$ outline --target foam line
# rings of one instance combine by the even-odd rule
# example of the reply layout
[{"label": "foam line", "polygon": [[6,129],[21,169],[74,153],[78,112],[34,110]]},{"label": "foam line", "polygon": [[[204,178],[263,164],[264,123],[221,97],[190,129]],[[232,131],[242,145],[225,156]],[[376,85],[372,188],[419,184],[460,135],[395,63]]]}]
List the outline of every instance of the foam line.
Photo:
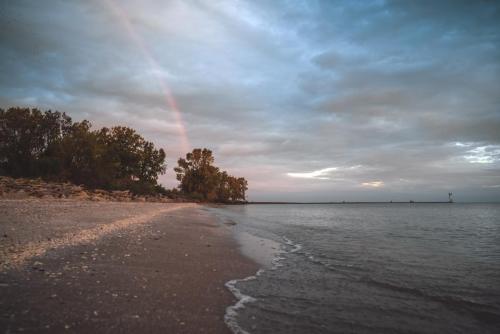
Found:
[{"label": "foam line", "polygon": [[[257,274],[241,279],[236,279],[228,281],[225,285],[233,294],[238,299],[237,303],[226,308],[226,312],[224,318],[226,324],[234,334],[250,334],[238,325],[237,320],[238,310],[245,308],[245,304],[255,302],[258,300],[250,295],[243,294],[241,290],[236,287],[237,283],[248,281],[255,280],[265,272],[265,270],[261,268],[255,273]],[[274,270],[282,266],[281,261],[287,258],[280,256],[281,253],[294,253],[302,249],[302,245],[294,243],[289,239],[283,236],[282,237],[286,244],[293,247],[290,251],[283,250],[276,255],[272,261],[272,266],[269,270]]]}]

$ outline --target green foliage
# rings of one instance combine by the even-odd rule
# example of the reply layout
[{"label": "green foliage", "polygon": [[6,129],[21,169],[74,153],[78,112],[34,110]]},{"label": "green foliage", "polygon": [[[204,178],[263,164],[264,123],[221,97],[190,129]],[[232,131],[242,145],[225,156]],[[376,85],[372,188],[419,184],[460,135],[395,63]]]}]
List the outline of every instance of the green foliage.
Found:
[{"label": "green foliage", "polygon": [[16,177],[40,177],[51,180],[66,181],[85,185],[90,188],[98,188],[112,190],[129,190],[136,194],[161,194],[176,198],[186,198],[199,201],[236,202],[245,200],[245,193],[248,188],[247,181],[243,178],[236,178],[214,166],[214,157],[209,149],[195,149],[178,160],[178,166],[174,169],[180,182],[179,189],[168,190],[157,184],[158,176],[166,172],[165,150],[155,148],[153,143],[147,141],[133,129],[121,126],[93,130],[89,121],[74,122],[64,113],[17,107],[6,110],[0,109],[0,174]]},{"label": "green foliage", "polygon": [[24,108],[10,108],[5,111],[0,108],[0,173],[15,177],[43,177],[47,179],[67,180],[93,188],[114,189],[128,189],[136,193],[145,194],[157,193],[159,189],[157,183],[158,175],[163,174],[166,169],[164,149],[155,149],[153,143],[149,142],[130,128],[118,126],[108,129],[92,130],[90,122],[85,121],[73,123],[70,117],[63,113]]},{"label": "green foliage", "polygon": [[179,189],[184,193],[194,199],[206,201],[230,202],[245,201],[245,193],[248,188],[248,182],[243,178],[238,178],[228,175],[226,171],[220,171],[218,167],[214,166],[214,158],[211,151],[205,148],[201,149],[197,148],[191,152],[186,154],[186,158],[180,158],[178,161],[178,167],[173,168],[177,174],[177,178],[180,182]]},{"label": "green foliage", "polygon": [[6,111],[0,109],[0,172],[16,177],[23,176],[36,176],[40,169],[48,170],[57,169],[56,162],[45,156],[48,148],[52,151],[71,125],[71,119],[63,113],[47,111],[44,113],[37,109],[17,108],[11,108]]},{"label": "green foliage", "polygon": [[198,194],[196,196],[206,200],[214,200],[216,196],[215,193],[215,189],[218,181],[217,179],[219,171],[217,167],[213,166],[214,159],[210,150],[204,149],[194,149],[191,153],[187,153],[186,159],[178,159],[178,167],[174,168],[174,169],[177,174],[177,179],[181,182],[179,187],[181,191],[187,194]]}]

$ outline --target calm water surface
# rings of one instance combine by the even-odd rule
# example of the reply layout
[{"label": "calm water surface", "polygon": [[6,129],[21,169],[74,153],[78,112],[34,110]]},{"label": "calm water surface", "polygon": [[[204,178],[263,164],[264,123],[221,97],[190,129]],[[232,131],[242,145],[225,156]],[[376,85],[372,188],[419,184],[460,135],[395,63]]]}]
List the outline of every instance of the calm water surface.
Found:
[{"label": "calm water surface", "polygon": [[267,268],[254,279],[239,282],[234,285],[242,294],[254,297],[255,301],[245,303],[234,317],[239,332],[260,333],[500,333],[500,204],[458,204],[356,204],[334,205],[260,205],[230,206],[213,210],[222,217],[237,222],[236,233],[247,233],[281,243],[283,251],[275,268]]}]

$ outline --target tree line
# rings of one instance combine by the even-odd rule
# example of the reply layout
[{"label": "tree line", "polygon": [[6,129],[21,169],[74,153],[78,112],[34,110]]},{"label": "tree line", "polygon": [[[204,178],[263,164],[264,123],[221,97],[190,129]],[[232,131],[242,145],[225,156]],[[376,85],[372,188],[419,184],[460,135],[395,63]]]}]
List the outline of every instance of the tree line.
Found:
[{"label": "tree line", "polygon": [[177,174],[177,178],[180,182],[179,188],[183,193],[190,194],[193,198],[206,201],[229,202],[245,201],[248,184],[244,178],[240,177],[239,178],[229,175],[226,171],[222,171],[214,165],[214,158],[211,151],[206,149],[195,149],[191,152],[186,154],[186,158],[179,158],[178,165],[174,170]]},{"label": "tree line", "polygon": [[198,200],[227,202],[234,201],[244,201],[247,184],[246,179],[233,177],[213,165],[214,159],[210,150],[195,149],[186,155],[186,159],[179,159],[176,169],[177,178],[180,182],[178,189],[168,191],[158,183],[158,177],[166,172],[165,151],[161,148],[157,149],[152,142],[146,140],[132,128],[121,126],[93,130],[90,121],[73,122],[71,118],[64,113],[25,108],[13,107],[6,110],[0,108],[0,174],[15,177],[39,177],[51,181],[69,181],[92,189],[121,190],[128,190],[136,194],[161,194],[166,195],[177,194]]}]

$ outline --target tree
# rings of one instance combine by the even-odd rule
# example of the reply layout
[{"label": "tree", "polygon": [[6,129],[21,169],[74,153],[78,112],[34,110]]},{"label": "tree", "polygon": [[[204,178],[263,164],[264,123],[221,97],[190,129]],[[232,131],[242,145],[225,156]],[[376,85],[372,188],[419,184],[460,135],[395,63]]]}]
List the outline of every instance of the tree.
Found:
[{"label": "tree", "polygon": [[113,166],[113,173],[114,187],[119,188],[128,188],[132,184],[140,183],[152,186],[156,185],[159,174],[163,174],[166,169],[165,159],[166,155],[163,149],[155,149],[154,144],[147,141],[134,130],[130,128],[118,126],[120,127],[105,128],[101,129],[98,134],[99,140],[105,147],[105,155],[101,158],[106,160],[106,164]]},{"label": "tree", "polygon": [[240,200],[244,201],[245,199],[245,193],[248,188],[247,187],[247,181],[243,178],[238,178],[230,176],[228,180],[229,185],[229,189],[230,199],[233,201],[240,201]]},{"label": "tree", "polygon": [[219,173],[219,177],[217,189],[217,201],[220,202],[227,202],[229,201],[231,196],[230,190],[229,179],[230,177],[225,170],[224,172]]},{"label": "tree", "polygon": [[91,131],[91,123],[85,120],[73,124],[62,140],[58,157],[61,161],[62,169],[59,176],[63,179],[70,180],[77,184],[83,184],[93,188],[100,187],[105,188],[110,184],[106,181],[113,177],[106,175],[107,169],[103,169],[102,159],[101,158],[105,153],[105,147],[99,142],[98,133]]},{"label": "tree", "polygon": [[92,124],[86,120],[73,123],[70,117],[63,113],[24,108],[10,108],[6,111],[0,109],[0,173],[16,177],[28,177],[39,176],[49,179],[67,180],[93,188],[116,189],[127,189],[142,193],[156,193],[163,190],[157,185],[158,175],[164,173],[166,169],[164,150],[155,148],[153,143],[147,141],[133,129],[120,126],[92,131]]},{"label": "tree", "polygon": [[209,201],[227,202],[245,200],[245,192],[247,189],[247,181],[243,178],[236,178],[230,175],[225,171],[220,171],[218,167],[214,166],[214,158],[211,151],[205,148],[201,149],[197,148],[191,152],[186,154],[186,158],[179,158],[178,165],[174,170],[177,174],[177,178],[180,182],[179,187],[180,191],[194,198]]},{"label": "tree", "polygon": [[6,110],[0,109],[0,172],[17,177],[20,176],[39,176],[43,169],[40,163],[47,163],[43,159],[40,160],[49,149],[53,149],[61,139],[65,132],[71,124],[71,119],[63,113],[48,111],[43,113],[37,109],[21,108],[17,107]]},{"label": "tree", "polygon": [[216,188],[218,181],[218,167],[213,166],[214,158],[211,151],[205,148],[203,149],[195,149],[191,152],[186,154],[186,159],[180,158],[178,161],[178,167],[174,168],[174,170],[177,174],[177,180],[181,181],[179,187],[182,192],[199,197],[204,200],[214,200],[216,196]]}]

